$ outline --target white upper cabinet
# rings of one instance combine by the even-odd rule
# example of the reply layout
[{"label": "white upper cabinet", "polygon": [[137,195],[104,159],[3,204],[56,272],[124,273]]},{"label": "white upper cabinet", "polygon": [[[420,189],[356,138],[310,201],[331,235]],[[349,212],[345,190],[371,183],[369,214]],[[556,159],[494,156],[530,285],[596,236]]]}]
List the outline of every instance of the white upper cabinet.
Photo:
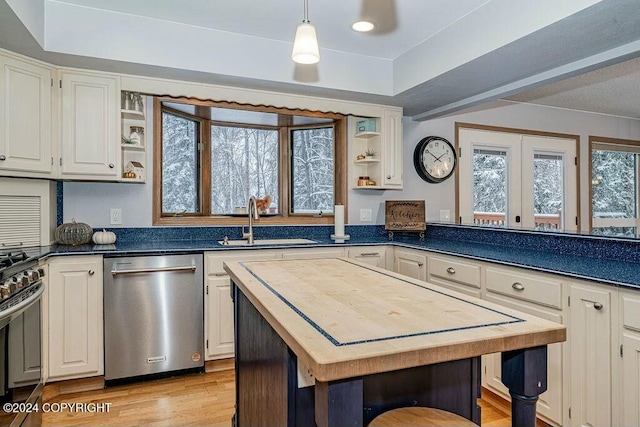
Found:
[{"label": "white upper cabinet", "polygon": [[62,74],[62,111],[61,176],[67,178],[116,181],[120,176],[120,90],[119,77],[102,74],[85,73],[65,70]]},{"label": "white upper cabinet", "polygon": [[349,145],[349,186],[354,189],[403,189],[402,175],[403,171],[403,165],[402,110],[397,108],[383,108],[380,117],[367,118],[350,116],[348,137]]},{"label": "white upper cabinet", "polygon": [[40,64],[0,53],[0,117],[0,175],[9,176],[38,177],[46,177],[52,173],[52,79],[53,69]]}]

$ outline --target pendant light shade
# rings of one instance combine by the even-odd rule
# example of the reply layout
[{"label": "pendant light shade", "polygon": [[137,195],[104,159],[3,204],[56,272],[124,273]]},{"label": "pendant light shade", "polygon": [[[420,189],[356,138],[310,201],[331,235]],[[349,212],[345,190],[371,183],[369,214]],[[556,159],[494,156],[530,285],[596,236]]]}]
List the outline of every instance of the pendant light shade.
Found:
[{"label": "pendant light shade", "polygon": [[302,23],[298,25],[296,32],[292,54],[292,60],[297,63],[304,64],[314,64],[318,62],[320,58],[317,37],[315,27],[310,22],[308,18],[308,0],[305,0],[304,5],[304,19]]}]

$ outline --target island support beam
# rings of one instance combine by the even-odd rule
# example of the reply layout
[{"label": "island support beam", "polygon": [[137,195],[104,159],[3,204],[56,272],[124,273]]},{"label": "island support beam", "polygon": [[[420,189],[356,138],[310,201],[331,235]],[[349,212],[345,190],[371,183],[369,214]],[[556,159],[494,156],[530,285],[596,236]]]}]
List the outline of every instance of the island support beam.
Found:
[{"label": "island support beam", "polygon": [[363,426],[363,382],[362,378],[352,378],[352,379],[328,382],[316,382],[315,389],[315,419],[317,427],[344,426]]},{"label": "island support beam", "polygon": [[547,390],[547,345],[504,352],[502,354],[502,381],[509,390],[512,400],[512,427],[536,427],[536,405],[539,395]]}]

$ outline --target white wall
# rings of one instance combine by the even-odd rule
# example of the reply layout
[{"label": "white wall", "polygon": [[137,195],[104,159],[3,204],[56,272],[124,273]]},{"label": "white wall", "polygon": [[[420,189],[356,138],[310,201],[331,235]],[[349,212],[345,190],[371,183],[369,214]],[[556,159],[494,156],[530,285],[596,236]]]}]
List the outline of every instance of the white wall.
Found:
[{"label": "white wall", "polygon": [[[398,199],[426,199],[427,221],[439,221],[441,209],[449,210],[453,219],[455,207],[454,177],[440,184],[429,184],[419,178],[413,166],[413,152],[416,145],[422,138],[431,135],[442,136],[454,144],[454,123],[460,122],[580,135],[581,213],[583,230],[588,222],[588,198],[589,168],[587,164],[588,135],[628,139],[640,139],[640,120],[538,106],[530,104],[522,104],[499,101],[470,112],[423,122],[412,122],[406,117],[403,122],[404,140],[404,191],[349,190],[349,224],[384,224],[384,201]],[[94,227],[109,227],[109,208],[122,208],[123,227],[150,227],[152,218],[152,186],[150,182],[152,174],[152,156],[149,149],[147,164],[148,184],[137,184],[78,183],[64,182],[64,222],[74,218],[79,221],[86,222]],[[360,209],[372,209],[374,222],[363,223],[359,221]],[[148,124],[146,139],[152,141],[151,128]]]}]

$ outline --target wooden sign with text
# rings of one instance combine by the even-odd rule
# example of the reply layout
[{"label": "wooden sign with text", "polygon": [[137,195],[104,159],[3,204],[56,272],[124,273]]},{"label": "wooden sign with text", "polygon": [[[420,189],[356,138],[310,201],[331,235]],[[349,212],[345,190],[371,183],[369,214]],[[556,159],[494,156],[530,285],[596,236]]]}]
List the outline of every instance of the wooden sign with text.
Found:
[{"label": "wooden sign with text", "polygon": [[425,204],[425,200],[399,200],[395,201],[385,201],[385,229],[391,231],[423,231],[426,229]]}]

